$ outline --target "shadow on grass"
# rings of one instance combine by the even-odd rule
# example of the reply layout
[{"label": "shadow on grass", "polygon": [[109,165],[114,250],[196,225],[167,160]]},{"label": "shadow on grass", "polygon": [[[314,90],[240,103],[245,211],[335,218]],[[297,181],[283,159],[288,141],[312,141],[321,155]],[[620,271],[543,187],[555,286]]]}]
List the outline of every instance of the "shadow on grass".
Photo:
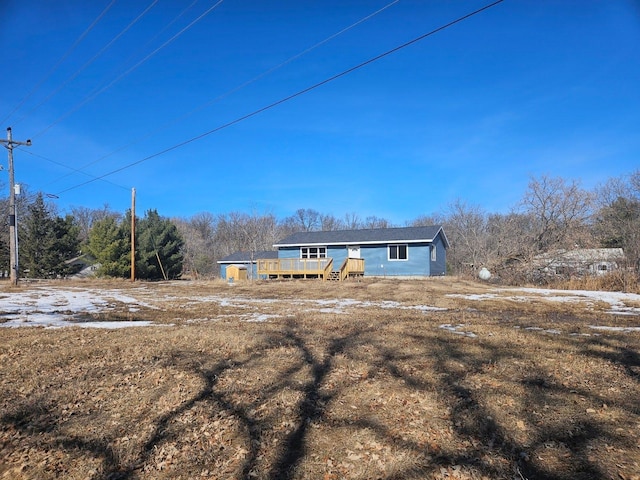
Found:
[{"label": "shadow on grass", "polygon": [[[247,453],[232,478],[294,479],[300,477],[299,468],[314,449],[309,442],[310,425],[324,423],[331,428],[371,432],[381,443],[406,452],[416,459],[411,464],[376,476],[381,479],[418,479],[439,474],[443,468],[463,467],[481,477],[560,480],[606,478],[612,475],[589,457],[589,448],[593,441],[620,443],[620,439],[604,424],[592,418],[581,416],[541,420],[535,410],[562,402],[577,392],[558,384],[552,373],[541,367],[529,367],[520,377],[512,379],[513,386],[525,392],[518,396],[520,419],[534,431],[526,442],[521,440],[510,425],[495,418],[482,389],[472,388],[468,379],[494,364],[514,362],[531,363],[531,358],[520,347],[464,337],[453,337],[441,332],[417,333],[413,326],[391,332],[392,325],[389,321],[353,323],[348,329],[324,330],[320,334],[292,321],[285,321],[278,331],[265,332],[252,352],[234,354],[227,358],[217,358],[210,352],[175,349],[161,360],[199,378],[202,387],[184,402],[153,420],[153,428],[139,449],[135,460],[124,465],[109,440],[60,435],[58,407],[45,398],[33,400],[0,417],[0,422],[30,435],[45,435],[50,445],[67,450],[79,450],[102,461],[102,473],[93,478],[107,480],[139,478],[141,469],[151,461],[155,449],[176,436],[190,434],[188,425],[171,429],[177,418],[203,404],[212,411],[223,412],[237,421]],[[370,349],[368,361],[369,375],[387,375],[417,395],[437,392],[439,404],[448,406],[449,427],[456,445],[441,444],[436,450],[410,436],[398,434],[396,427],[369,415],[362,415],[355,419],[334,416],[327,422],[327,413],[343,392],[340,386],[328,386],[328,377],[334,372],[337,356],[359,359],[357,350],[364,346]],[[297,360],[279,371],[264,388],[254,391],[251,398],[242,402],[237,401],[230,390],[220,387],[220,378],[248,369],[258,369],[270,360],[269,352],[283,345],[295,351]],[[283,436],[273,460],[263,471],[258,471],[264,434],[273,429],[273,417],[261,418],[254,413],[264,402],[292,388],[301,394],[290,415],[292,429]],[[640,357],[631,348],[607,344],[609,354],[585,348],[585,353],[621,365],[636,382]],[[563,446],[563,465],[551,465],[536,457],[536,452],[543,452],[555,446]],[[413,375],[404,365],[420,365],[429,364],[430,375]],[[599,402],[596,394],[585,390],[576,393]],[[297,375],[307,381],[294,385],[290,379]],[[572,340],[555,340],[570,345]]]}]

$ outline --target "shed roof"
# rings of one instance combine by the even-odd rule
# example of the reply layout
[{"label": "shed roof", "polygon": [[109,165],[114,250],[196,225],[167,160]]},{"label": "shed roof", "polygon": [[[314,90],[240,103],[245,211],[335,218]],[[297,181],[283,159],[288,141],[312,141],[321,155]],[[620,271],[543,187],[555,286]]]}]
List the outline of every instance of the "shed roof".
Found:
[{"label": "shed roof", "polygon": [[275,244],[274,247],[300,246],[320,245],[324,246],[331,245],[353,245],[399,243],[411,243],[432,242],[441,232],[445,247],[450,246],[441,225],[433,226],[409,227],[349,230],[300,232],[288,236]]},{"label": "shed roof", "polygon": [[220,264],[250,263],[253,259],[254,262],[259,259],[278,259],[278,251],[259,251],[255,252],[236,252],[216,262]]},{"label": "shed roof", "polygon": [[625,258],[624,253],[622,248],[594,248],[592,249],[558,250],[541,254],[535,257],[535,261],[545,261],[549,262],[558,261],[586,262],[611,261],[611,262],[623,260]]}]

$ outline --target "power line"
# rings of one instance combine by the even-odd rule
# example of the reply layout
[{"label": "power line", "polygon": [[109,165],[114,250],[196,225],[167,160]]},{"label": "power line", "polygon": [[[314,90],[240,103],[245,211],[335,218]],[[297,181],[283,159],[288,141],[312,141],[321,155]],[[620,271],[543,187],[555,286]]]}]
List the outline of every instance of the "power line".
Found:
[{"label": "power line", "polygon": [[[54,164],[84,175],[98,180],[98,178],[88,173],[83,170],[74,168],[57,161],[35,153],[26,150],[20,147],[19,150],[29,155],[36,157]],[[103,178],[102,181],[109,183],[117,187],[127,190],[130,188],[118,184],[109,180]],[[49,185],[48,183],[45,187]]]},{"label": "power line", "polygon": [[[110,41],[103,47],[88,61],[83,65],[73,74],[68,78],[44,99],[15,122],[14,125],[19,123],[47,102],[57,94],[61,90],[73,80],[85,69],[90,65],[106,51],[123,35],[151,10],[158,2],[160,0],[153,0],[150,5],[147,6],[146,9]],[[34,136],[34,138],[40,135],[42,131]]]},{"label": "power line", "polygon": [[225,0],[219,0],[203,13],[172,37],[150,53],[130,68],[119,75],[109,83],[103,87],[96,90],[66,113],[57,119],[35,135],[34,138],[36,138],[47,132],[51,128],[64,119],[76,111],[84,105],[98,96],[107,90],[123,78],[132,72],[157,53],[175,40],[199,21],[220,5]]},{"label": "power line", "polygon": [[1,125],[12,116],[41,86],[57,69],[75,49],[87,35],[112,7],[115,4],[116,0],[112,0],[107,6],[90,25],[78,38],[49,71],[16,106],[0,122]]},{"label": "power line", "polygon": [[327,84],[351,73],[429,37],[482,12],[491,8],[503,2],[505,0],[498,0],[437,28],[376,56],[304,89],[258,109],[215,128],[134,162],[130,163],[90,180],[68,188],[58,192],[58,195],[122,171],[182,147],[248,119]]},{"label": "power line", "polygon": [[[81,170],[97,163],[131,146],[156,134],[185,119],[204,108],[213,104],[248,86],[310,52],[377,15],[400,1],[401,0],[393,0],[392,2],[335,33],[297,54],[258,75],[234,88],[202,104],[183,115],[163,124],[158,128],[142,136],[137,138],[109,153],[81,167]],[[66,174],[48,183],[50,185],[70,175]]]}]

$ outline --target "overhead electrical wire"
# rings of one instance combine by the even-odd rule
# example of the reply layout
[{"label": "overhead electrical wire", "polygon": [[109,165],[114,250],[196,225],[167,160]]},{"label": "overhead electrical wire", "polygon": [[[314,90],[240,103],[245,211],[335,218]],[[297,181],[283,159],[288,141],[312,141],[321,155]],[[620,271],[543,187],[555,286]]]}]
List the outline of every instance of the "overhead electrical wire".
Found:
[{"label": "overhead electrical wire", "polygon": [[[83,174],[83,175],[94,178],[94,176],[80,169],[73,168],[61,163],[41,155],[32,152],[32,151],[19,147],[18,149],[25,154],[33,156],[68,169],[70,169],[77,173]],[[112,181],[104,179],[100,179],[100,180],[126,190],[129,190],[129,188],[118,184]]]},{"label": "overhead electrical wire", "polygon": [[181,30],[127,70],[123,72],[106,85],[92,92],[88,96],[75,106],[35,135],[31,138],[36,138],[47,132],[51,128],[89,102],[110,88],[116,83],[139,67],[156,54],[174,41],[185,32],[220,5],[225,0],[219,0]]},{"label": "overhead electrical wire", "polygon": [[[188,112],[170,121],[165,123],[158,128],[119,147],[113,151],[81,167],[81,170],[97,163],[117,153],[166,129],[187,118],[197,112],[213,104],[250,85],[308,53],[368,20],[389,8],[401,0],[393,0],[392,2],[335,33],[306,49],[256,76],[251,79],[228,91],[202,104]],[[55,179],[48,183],[47,185],[55,183],[71,174],[69,173]]]},{"label": "overhead electrical wire", "polygon": [[262,113],[284,103],[307,93],[347,75],[366,66],[390,55],[416,43],[487,10],[505,1],[503,0],[497,0],[478,9],[462,16],[422,35],[345,70],[328,78],[272,103],[251,112],[196,136],[136,161],[130,163],[90,180],[62,190],[56,194],[59,195],[122,171],[182,147]]},{"label": "overhead electrical wire", "polygon": [[[50,100],[60,91],[80,74],[85,69],[90,65],[106,51],[123,35],[141,19],[157,4],[159,0],[153,0],[145,9],[142,13],[131,22],[119,33],[103,47],[89,60],[55,89],[44,99],[34,107],[16,121],[15,120],[14,125],[19,123]],[[38,134],[33,137],[34,138],[40,134]]]},{"label": "overhead electrical wire", "polygon": [[115,4],[116,0],[112,0],[107,6],[89,26],[78,38],[49,71],[31,90],[0,122],[0,124],[4,124],[16,111],[22,107],[25,103],[57,69],[75,49],[87,35],[112,7]]},{"label": "overhead electrical wire", "polygon": [[125,165],[95,178],[60,191],[58,195],[101,179],[122,171],[162,155],[194,142],[212,134],[246,120],[295,98],[296,98],[362,68],[433,35],[437,33],[491,8],[503,2],[505,0],[498,0],[493,2],[413,39],[356,65],[350,68],[288,96],[251,112],[203,133],[158,152],[131,163]]}]

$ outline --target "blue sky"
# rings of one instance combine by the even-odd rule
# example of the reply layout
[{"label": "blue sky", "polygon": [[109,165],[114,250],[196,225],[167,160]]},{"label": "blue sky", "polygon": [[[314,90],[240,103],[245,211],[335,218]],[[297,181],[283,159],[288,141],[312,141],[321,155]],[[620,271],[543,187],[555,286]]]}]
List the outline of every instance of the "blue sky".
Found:
[{"label": "blue sky", "polygon": [[[400,225],[417,217],[440,211],[456,198],[494,212],[506,212],[522,197],[531,176],[549,175],[578,180],[587,188],[640,168],[640,3],[631,0],[567,1],[508,0],[304,94],[216,131],[222,127],[323,81],[491,3],[472,0],[301,0],[198,0],[94,0],[3,0],[0,4],[0,46],[4,52],[0,80],[0,139],[10,125],[15,140],[33,139],[33,146],[14,150],[16,182],[57,197],[54,202],[62,213],[74,206],[99,208],[106,204],[123,213],[131,204],[131,188],[136,187],[138,214],[153,207],[163,216],[189,217],[200,212],[272,213],[283,219],[302,207],[341,217],[348,213],[386,218]],[[0,180],[6,185],[6,158]],[[181,147],[176,146],[213,131]]]}]

